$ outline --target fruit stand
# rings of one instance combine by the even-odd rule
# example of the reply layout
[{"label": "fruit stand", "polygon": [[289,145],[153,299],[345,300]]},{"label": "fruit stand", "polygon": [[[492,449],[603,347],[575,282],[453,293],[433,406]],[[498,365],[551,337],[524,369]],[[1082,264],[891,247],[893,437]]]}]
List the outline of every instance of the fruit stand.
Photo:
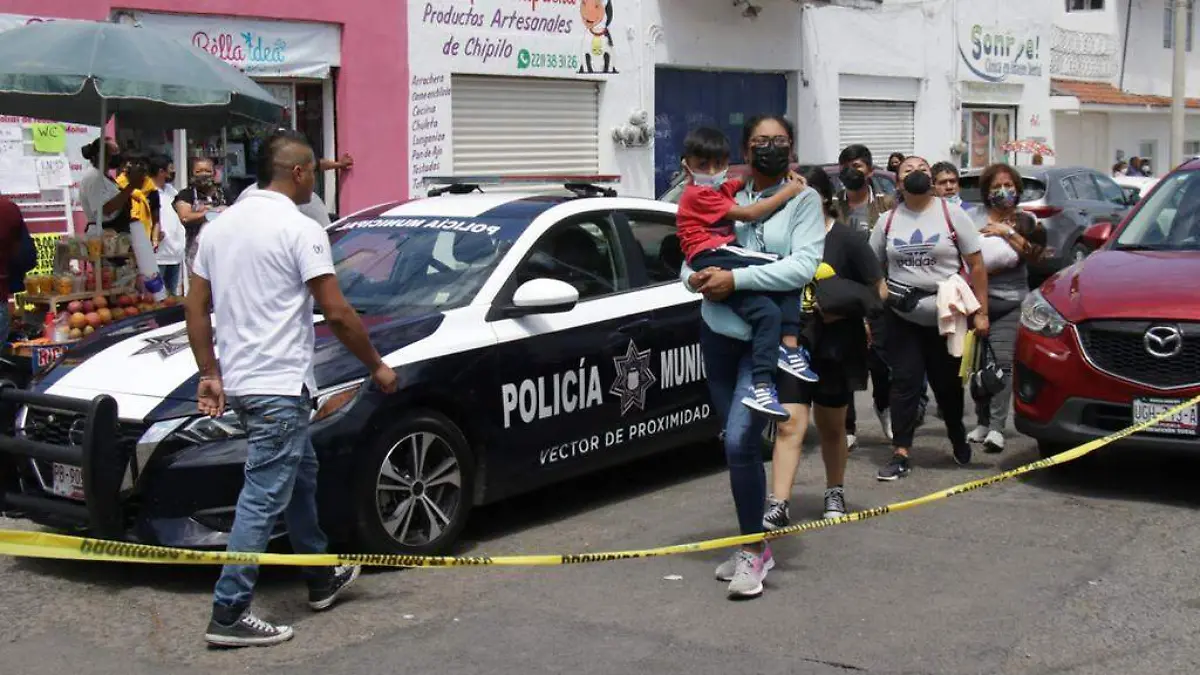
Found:
[{"label": "fruit stand", "polygon": [[102,235],[85,237],[63,237],[56,242],[49,273],[32,272],[25,278],[25,290],[14,308],[13,334],[17,339],[9,346],[8,355],[19,360],[29,359],[32,372],[36,372],[52,363],[73,343],[108,325],[149,311],[176,304],[173,297],[157,303],[153,295],[146,292],[136,262],[134,250],[128,235],[106,230]]}]

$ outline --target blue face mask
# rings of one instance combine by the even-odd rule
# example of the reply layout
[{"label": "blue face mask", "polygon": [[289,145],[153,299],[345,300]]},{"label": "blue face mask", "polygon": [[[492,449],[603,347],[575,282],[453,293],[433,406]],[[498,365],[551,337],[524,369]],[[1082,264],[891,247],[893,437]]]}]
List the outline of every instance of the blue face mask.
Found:
[{"label": "blue face mask", "polygon": [[693,183],[698,186],[715,189],[720,187],[727,179],[728,169],[726,169],[714,174],[707,174],[694,171],[688,167],[685,162],[684,166],[691,177]]},{"label": "blue face mask", "polygon": [[1016,205],[1017,198],[1017,194],[1015,190],[1007,188],[997,188],[990,191],[989,196],[991,205],[1000,208],[1010,208]]}]

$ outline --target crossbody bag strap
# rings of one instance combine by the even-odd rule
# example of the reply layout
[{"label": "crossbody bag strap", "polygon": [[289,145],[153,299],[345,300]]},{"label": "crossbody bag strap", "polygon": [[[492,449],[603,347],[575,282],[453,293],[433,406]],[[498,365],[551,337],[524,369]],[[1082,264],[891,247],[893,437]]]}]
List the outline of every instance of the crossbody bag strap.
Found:
[{"label": "crossbody bag strap", "polygon": [[947,201],[943,198],[939,198],[941,204],[949,234],[951,240],[958,252],[960,260],[960,273],[969,279],[969,276],[965,261],[962,254],[956,230],[954,229],[952,219],[948,207]]}]

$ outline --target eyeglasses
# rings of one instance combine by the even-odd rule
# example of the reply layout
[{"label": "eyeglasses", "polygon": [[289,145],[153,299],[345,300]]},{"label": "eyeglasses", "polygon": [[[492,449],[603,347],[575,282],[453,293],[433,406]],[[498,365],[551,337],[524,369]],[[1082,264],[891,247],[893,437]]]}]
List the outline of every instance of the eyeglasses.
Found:
[{"label": "eyeglasses", "polygon": [[790,138],[785,135],[771,137],[759,136],[751,138],[749,143],[751,147],[764,147],[769,146],[782,147],[790,147],[791,143]]}]

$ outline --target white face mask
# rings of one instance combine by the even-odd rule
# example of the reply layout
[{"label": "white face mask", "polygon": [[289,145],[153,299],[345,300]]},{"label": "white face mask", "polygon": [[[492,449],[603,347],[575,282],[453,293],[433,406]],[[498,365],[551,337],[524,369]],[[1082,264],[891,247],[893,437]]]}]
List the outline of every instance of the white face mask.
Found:
[{"label": "white face mask", "polygon": [[947,202],[957,205],[961,205],[962,201],[960,194],[955,194],[945,198]]},{"label": "white face mask", "polygon": [[698,186],[712,188],[714,189],[719,187],[727,180],[728,169],[726,169],[714,174],[707,174],[694,171],[684,163],[683,165],[685,169],[691,177],[693,183]]}]

